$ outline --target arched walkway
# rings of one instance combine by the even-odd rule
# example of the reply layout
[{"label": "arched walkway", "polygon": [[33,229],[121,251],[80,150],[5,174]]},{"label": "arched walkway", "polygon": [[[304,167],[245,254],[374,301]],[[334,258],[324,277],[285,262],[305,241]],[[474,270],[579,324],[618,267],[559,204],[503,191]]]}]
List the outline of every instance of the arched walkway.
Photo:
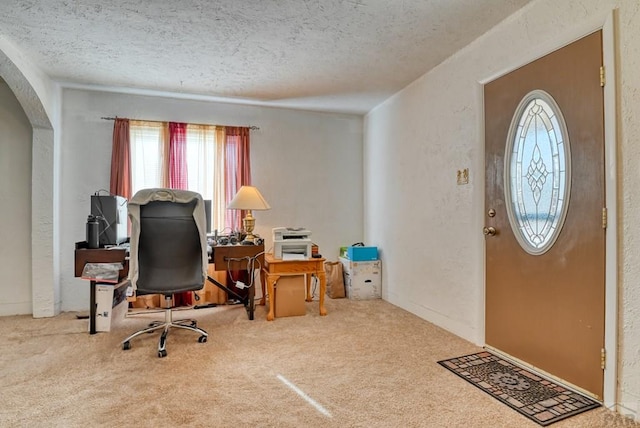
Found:
[{"label": "arched walkway", "polygon": [[[55,172],[55,134],[50,115],[51,107],[48,113],[40,93],[47,91],[55,96],[54,89],[50,80],[36,69],[31,69],[18,52],[4,40],[0,40],[0,76],[7,84],[22,107],[33,128],[32,139],[31,243],[32,313],[34,317],[46,317],[56,315],[60,310],[60,290],[58,276],[58,224],[55,206],[57,187],[57,181]],[[15,64],[19,61],[23,61],[21,67]]]}]

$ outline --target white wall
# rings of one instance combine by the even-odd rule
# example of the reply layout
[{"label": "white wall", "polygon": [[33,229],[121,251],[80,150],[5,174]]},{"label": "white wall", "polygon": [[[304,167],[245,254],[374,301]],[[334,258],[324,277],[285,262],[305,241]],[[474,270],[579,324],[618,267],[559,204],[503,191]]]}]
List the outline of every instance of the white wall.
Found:
[{"label": "white wall", "polygon": [[31,261],[31,182],[32,129],[29,121],[18,101],[6,83],[0,78],[0,152],[0,183],[6,183],[0,187],[0,205],[1,209],[0,220],[0,273],[0,296],[0,316],[12,314],[32,314]]},{"label": "white wall", "polygon": [[363,120],[362,116],[307,112],[282,109],[103,92],[67,88],[62,93],[61,196],[60,202],[61,218],[61,280],[62,310],[87,310],[88,284],[73,277],[74,242],[85,240],[86,218],[90,210],[90,195],[99,189],[109,189],[109,180],[113,122],[100,119],[104,116],[115,116],[139,119],[261,127],[251,133],[252,180],[273,209],[255,212],[257,233],[266,239],[266,249],[271,248],[271,228],[279,226],[301,226],[312,230],[312,240],[319,245],[320,253],[329,259],[337,260],[339,246],[362,240],[363,232],[362,136]]},{"label": "white wall", "polygon": [[[533,59],[542,46],[557,48],[601,26],[614,7],[619,9],[619,114],[620,130],[618,164],[621,196],[619,203],[621,229],[618,233],[621,253],[619,271],[621,296],[620,319],[619,404],[640,416],[640,288],[637,284],[640,273],[640,199],[636,196],[640,183],[640,72],[640,3],[636,0],[536,0],[369,113],[365,119],[365,239],[382,248],[384,298],[471,341],[482,344],[484,339],[483,309],[484,305],[484,239],[481,231],[483,218],[484,188],[481,82],[508,71]],[[456,170],[470,167],[470,185],[456,186]]]}]

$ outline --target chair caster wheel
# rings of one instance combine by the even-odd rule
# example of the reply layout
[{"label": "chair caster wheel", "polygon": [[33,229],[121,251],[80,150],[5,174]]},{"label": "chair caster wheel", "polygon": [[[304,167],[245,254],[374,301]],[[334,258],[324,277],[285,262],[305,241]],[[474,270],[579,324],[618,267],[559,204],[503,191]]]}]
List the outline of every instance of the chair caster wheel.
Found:
[{"label": "chair caster wheel", "polygon": [[199,343],[203,343],[207,342],[207,336],[203,336],[205,335],[198,337],[198,341]]},{"label": "chair caster wheel", "polygon": [[127,350],[131,349],[131,345],[129,341],[127,341],[122,344],[122,348],[123,350]]},{"label": "chair caster wheel", "polygon": [[165,350],[159,350],[158,353],[158,357],[161,358],[166,357],[167,355],[167,351]]}]

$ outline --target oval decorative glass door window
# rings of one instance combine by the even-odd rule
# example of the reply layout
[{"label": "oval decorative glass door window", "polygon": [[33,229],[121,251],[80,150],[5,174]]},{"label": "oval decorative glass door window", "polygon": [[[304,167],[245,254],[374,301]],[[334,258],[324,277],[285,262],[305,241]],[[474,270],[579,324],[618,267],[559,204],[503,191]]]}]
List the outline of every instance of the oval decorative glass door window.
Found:
[{"label": "oval decorative glass door window", "polygon": [[566,125],[560,109],[554,99],[546,91],[536,90],[526,95],[519,104],[512,120],[507,139],[504,174],[506,207],[513,232],[523,249],[531,255],[540,255],[549,250],[556,240],[563,226],[568,206],[571,179],[570,170],[570,147]]}]

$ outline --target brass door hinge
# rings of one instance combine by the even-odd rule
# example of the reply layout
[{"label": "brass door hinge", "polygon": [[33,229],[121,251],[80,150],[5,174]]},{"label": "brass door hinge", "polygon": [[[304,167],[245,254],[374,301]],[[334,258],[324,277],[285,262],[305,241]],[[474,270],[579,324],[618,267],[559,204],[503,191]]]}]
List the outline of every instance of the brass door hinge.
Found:
[{"label": "brass door hinge", "polygon": [[607,208],[605,207],[603,207],[602,212],[602,228],[605,229],[607,228],[608,224],[608,215]]},{"label": "brass door hinge", "polygon": [[603,371],[606,367],[606,352],[605,348],[602,348],[601,351],[601,368]]},{"label": "brass door hinge", "polygon": [[606,67],[602,66],[600,68],[600,86],[603,87],[604,87],[606,82],[605,72],[605,68]]}]

